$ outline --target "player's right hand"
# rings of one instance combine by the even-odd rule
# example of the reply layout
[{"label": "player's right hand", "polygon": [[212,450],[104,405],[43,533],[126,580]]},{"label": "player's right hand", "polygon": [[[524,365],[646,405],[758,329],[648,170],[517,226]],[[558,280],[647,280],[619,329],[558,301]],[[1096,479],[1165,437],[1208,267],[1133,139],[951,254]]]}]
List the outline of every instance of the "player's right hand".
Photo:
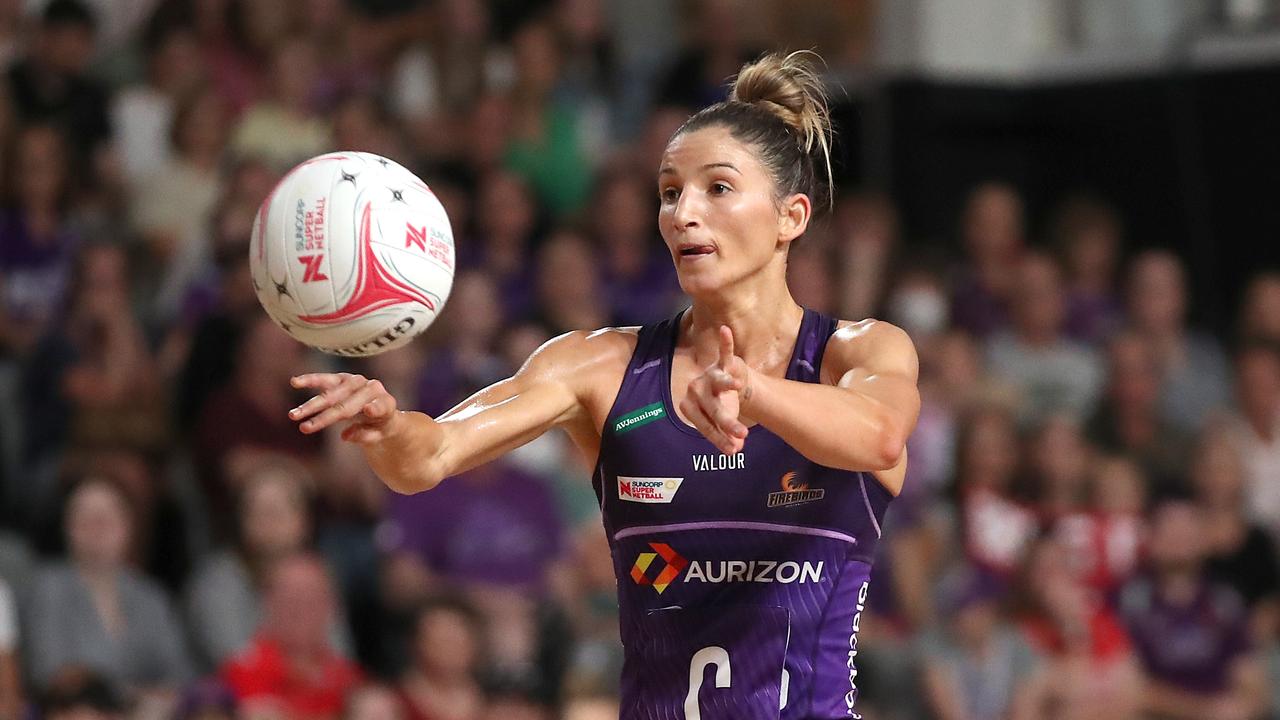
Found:
[{"label": "player's right hand", "polygon": [[390,434],[399,415],[395,398],[388,392],[380,381],[349,373],[312,373],[292,377],[291,382],[292,387],[318,392],[313,397],[289,412],[290,419],[298,423],[302,433],[313,434],[342,421],[350,421],[340,434],[343,440],[363,444],[379,442]]}]

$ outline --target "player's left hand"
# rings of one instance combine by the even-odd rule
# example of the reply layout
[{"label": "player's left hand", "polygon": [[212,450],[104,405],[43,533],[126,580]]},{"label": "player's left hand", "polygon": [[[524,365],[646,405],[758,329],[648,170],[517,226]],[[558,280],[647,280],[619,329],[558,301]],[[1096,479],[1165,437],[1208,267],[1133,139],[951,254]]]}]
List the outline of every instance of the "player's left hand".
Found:
[{"label": "player's left hand", "polygon": [[679,408],[682,414],[710,441],[724,454],[738,453],[744,445],[749,430],[739,417],[744,392],[749,392],[750,369],[742,358],[734,354],[734,343],[731,329],[723,324],[719,330],[719,359],[690,382],[684,399]]}]

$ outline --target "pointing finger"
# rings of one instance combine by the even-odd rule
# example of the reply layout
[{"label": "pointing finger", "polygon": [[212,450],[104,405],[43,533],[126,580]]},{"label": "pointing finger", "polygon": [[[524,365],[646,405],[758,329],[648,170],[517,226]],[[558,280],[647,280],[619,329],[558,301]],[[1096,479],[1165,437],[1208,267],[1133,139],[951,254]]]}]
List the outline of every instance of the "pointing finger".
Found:
[{"label": "pointing finger", "polygon": [[721,325],[719,329],[719,342],[720,348],[718,365],[723,370],[728,370],[730,361],[732,360],[734,353],[734,344],[732,330],[726,325]]}]

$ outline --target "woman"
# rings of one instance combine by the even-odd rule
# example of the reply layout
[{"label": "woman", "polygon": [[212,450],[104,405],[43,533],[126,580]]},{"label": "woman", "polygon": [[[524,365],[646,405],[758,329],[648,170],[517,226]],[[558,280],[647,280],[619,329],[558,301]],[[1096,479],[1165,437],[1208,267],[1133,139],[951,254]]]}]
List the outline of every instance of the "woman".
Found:
[{"label": "woman", "polygon": [[693,307],[660,324],[564,334],[538,349],[514,377],[484,389],[438,419],[395,410],[395,401],[376,380],[345,374],[306,374],[292,384],[320,393],[289,414],[306,434],[349,419],[342,438],[361,444],[368,461],[390,488],[405,493],[431,489],[444,478],[491,460],[556,426],[564,429],[588,457],[598,458],[593,478],[619,579],[622,637],[627,650],[622,682],[623,718],[700,717],[703,708],[731,717],[831,718],[856,716],[858,628],[880,524],[888,502],[900,491],[906,464],[904,445],[918,415],[917,358],[906,333],[883,322],[841,322],[796,305],[785,282],[789,245],[803,234],[822,195],[819,167],[830,180],[827,115],[819,81],[801,55],[764,57],[741,69],[730,100],[697,113],[676,132],[665,151],[658,177],[660,230]]},{"label": "woman", "polygon": [[122,489],[102,477],[88,476],[71,491],[66,507],[66,532],[69,558],[47,565],[35,580],[30,601],[28,656],[35,685],[43,689],[67,666],[84,665],[103,675],[120,689],[141,691],[144,695],[165,695],[179,688],[190,676],[182,629],[163,589],[152,580],[132,570],[127,563],[134,527],[130,506]]},{"label": "woman", "polygon": [[477,720],[483,708],[484,696],[477,677],[481,659],[481,633],[479,613],[464,601],[441,597],[425,602],[417,614],[412,641],[412,662],[400,679],[397,692],[408,720]]},{"label": "woman", "polygon": [[195,647],[207,667],[217,667],[249,644],[261,618],[261,585],[273,562],[306,549],[311,531],[309,500],[304,484],[306,480],[296,469],[280,461],[268,460],[247,471],[240,487],[236,547],[214,554],[199,567],[187,587],[185,605]]}]

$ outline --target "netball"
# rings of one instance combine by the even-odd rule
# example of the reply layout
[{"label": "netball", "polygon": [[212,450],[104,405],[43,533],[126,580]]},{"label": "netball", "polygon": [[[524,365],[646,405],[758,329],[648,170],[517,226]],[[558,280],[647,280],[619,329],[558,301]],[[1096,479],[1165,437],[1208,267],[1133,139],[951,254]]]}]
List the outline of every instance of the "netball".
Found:
[{"label": "netball", "polygon": [[250,260],[254,289],[264,309],[288,334],[303,343],[327,353],[344,356],[370,356],[404,345],[434,322],[451,290],[455,259],[454,239],[446,212],[427,185],[406,168],[384,157],[362,152],[334,152],[312,158],[294,167],[264,200],[255,219],[250,246]]}]

